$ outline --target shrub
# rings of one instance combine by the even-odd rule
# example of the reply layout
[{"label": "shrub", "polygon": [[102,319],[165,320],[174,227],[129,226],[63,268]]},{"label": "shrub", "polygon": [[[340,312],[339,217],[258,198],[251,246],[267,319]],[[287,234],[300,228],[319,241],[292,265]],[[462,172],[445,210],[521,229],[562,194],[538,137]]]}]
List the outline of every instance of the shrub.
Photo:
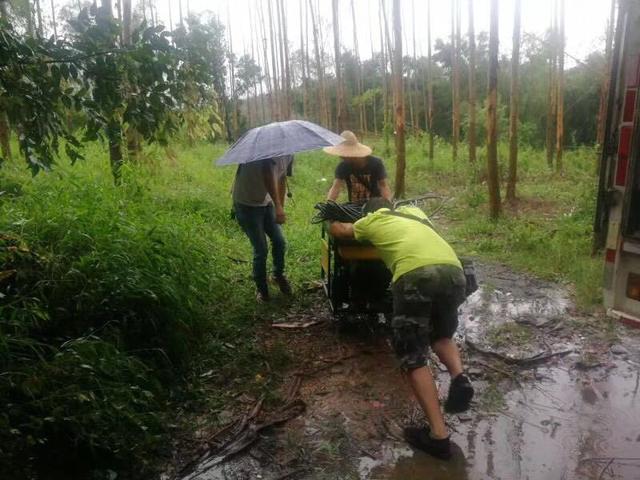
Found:
[{"label": "shrub", "polygon": [[[223,272],[228,261],[218,258],[217,237],[211,235],[204,217],[188,202],[175,208],[157,208],[167,201],[168,191],[134,180],[141,172],[132,172],[120,188],[113,187],[109,176],[94,164],[23,180],[23,195],[0,202],[0,356],[0,403],[6,407],[0,415],[0,472],[11,472],[11,477],[30,476],[44,466],[51,471],[75,468],[103,472],[109,467],[144,469],[148,452],[159,446],[170,389],[189,374],[189,366],[210,329],[215,327],[212,304],[225,305]],[[220,322],[222,334],[233,331]],[[25,466],[17,473],[17,465]]]}]

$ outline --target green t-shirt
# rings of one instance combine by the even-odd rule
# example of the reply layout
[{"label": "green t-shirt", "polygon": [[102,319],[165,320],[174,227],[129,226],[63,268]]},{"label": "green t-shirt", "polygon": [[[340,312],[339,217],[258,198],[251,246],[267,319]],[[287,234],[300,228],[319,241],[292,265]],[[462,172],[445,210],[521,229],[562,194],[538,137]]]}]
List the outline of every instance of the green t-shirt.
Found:
[{"label": "green t-shirt", "polygon": [[[406,273],[424,266],[437,265],[453,265],[462,268],[461,264],[452,248],[431,228],[417,221],[387,214],[388,209],[381,209],[355,222],[354,227],[354,235],[357,240],[370,242],[377,248],[382,259],[393,274],[393,282]],[[397,208],[398,212],[412,215],[421,218],[427,218],[423,211],[416,207],[405,206]]]}]

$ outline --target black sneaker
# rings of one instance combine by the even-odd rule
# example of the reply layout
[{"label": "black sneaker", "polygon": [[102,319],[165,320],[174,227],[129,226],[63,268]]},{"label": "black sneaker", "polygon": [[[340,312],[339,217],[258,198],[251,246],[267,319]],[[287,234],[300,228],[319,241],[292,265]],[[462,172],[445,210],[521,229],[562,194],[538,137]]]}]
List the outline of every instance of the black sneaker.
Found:
[{"label": "black sneaker", "polygon": [[461,413],[469,409],[471,401],[474,395],[474,390],[467,376],[463,374],[460,374],[453,379],[452,379],[447,399],[445,405],[445,411],[449,413]]},{"label": "black sneaker", "polygon": [[405,439],[411,446],[439,459],[446,460],[450,459],[452,455],[450,438],[448,437],[444,439],[435,439],[431,437],[429,427],[406,427],[403,431]]},{"label": "black sneaker", "polygon": [[286,295],[287,296],[291,296],[293,292],[292,293],[292,288],[286,276],[282,275],[283,276],[274,276],[273,278],[273,282],[276,283],[280,290],[282,294]]}]

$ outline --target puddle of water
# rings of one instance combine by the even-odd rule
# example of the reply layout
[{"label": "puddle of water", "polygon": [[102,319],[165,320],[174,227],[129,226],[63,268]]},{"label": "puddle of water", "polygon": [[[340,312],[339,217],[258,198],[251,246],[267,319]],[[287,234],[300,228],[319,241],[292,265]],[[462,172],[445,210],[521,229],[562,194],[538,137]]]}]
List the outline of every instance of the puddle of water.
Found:
[{"label": "puddle of water", "polygon": [[[392,454],[384,454],[376,461],[361,461],[360,473],[363,480],[387,479],[417,480],[446,478],[456,480],[495,478],[508,479],[598,479],[607,462],[590,460],[611,457],[628,458],[637,457],[640,451],[640,395],[637,369],[620,360],[611,374],[601,371],[588,374],[557,368],[541,369],[546,380],[525,386],[523,391],[515,390],[505,395],[506,407],[504,413],[478,417],[467,423],[457,423],[451,439],[461,448],[450,462],[437,461],[420,452],[408,455],[405,447],[395,451],[387,445],[384,450],[391,450]],[[608,471],[615,472],[616,477],[606,475],[600,478],[640,478],[640,462],[622,461],[611,463]],[[586,401],[583,393],[586,388],[594,393]]]},{"label": "puddle of water", "polygon": [[557,286],[550,284],[544,284],[537,280],[516,276],[510,272],[481,272],[481,278],[484,277],[484,283],[462,306],[460,312],[461,326],[458,331],[462,335],[468,335],[475,340],[490,327],[498,326],[511,322],[524,323],[536,326],[557,321],[565,316],[571,304],[568,294]]}]

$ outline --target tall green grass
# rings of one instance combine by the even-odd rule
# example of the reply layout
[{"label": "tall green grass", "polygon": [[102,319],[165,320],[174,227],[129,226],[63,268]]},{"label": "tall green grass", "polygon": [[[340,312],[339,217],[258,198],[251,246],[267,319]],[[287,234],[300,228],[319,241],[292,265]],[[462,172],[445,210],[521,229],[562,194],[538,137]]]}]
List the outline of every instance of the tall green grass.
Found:
[{"label": "tall green grass", "polygon": [[[210,355],[204,362],[225,369],[236,356],[251,355],[252,342],[238,342],[250,324],[249,297],[238,293],[248,289],[248,270],[233,263],[235,257],[248,258],[248,252],[228,214],[228,198],[225,192],[231,171],[213,171],[210,161],[217,150],[203,148],[181,158],[177,165],[131,167],[125,174],[122,187],[113,187],[103,150],[96,145],[88,161],[73,168],[62,167],[31,179],[19,163],[3,168],[0,201],[0,270],[5,272],[0,295],[0,402],[8,407],[0,413],[0,468],[16,477],[30,475],[32,471],[78,468],[89,470],[146,468],[146,453],[160,447],[169,403],[182,394],[178,386],[187,384],[198,353],[206,343]],[[235,351],[211,345],[239,343]]]},{"label": "tall green grass", "polygon": [[[206,388],[208,406],[214,410],[240,390],[269,390],[278,379],[275,352],[266,352],[260,338],[262,318],[281,312],[288,304],[278,299],[273,306],[256,307],[250,273],[250,245],[230,215],[233,168],[215,169],[211,162],[225,150],[223,146],[174,147],[175,158],[169,161],[162,150],[150,149],[144,162],[125,168],[122,185],[114,188],[103,146],[89,145],[88,159],[71,168],[63,164],[32,179],[20,161],[5,163],[0,171],[0,404],[7,406],[0,413],[0,478],[38,477],[38,472],[60,472],[60,476],[109,477],[111,471],[145,476],[157,466],[157,455],[163,453],[178,406],[203,398],[196,395],[199,388]],[[590,232],[594,198],[594,150],[580,149],[566,153],[564,177],[548,169],[544,153],[523,147],[520,156],[520,206],[495,223],[487,219],[482,149],[476,167],[468,164],[463,148],[458,163],[452,165],[449,146],[438,139],[435,160],[426,159],[424,139],[409,141],[407,182],[410,196],[435,190],[450,199],[437,220],[458,250],[523,268],[543,276],[574,283],[578,299],[586,306],[599,301],[600,261],[590,257]],[[325,199],[337,160],[318,152],[298,155],[290,185],[293,196],[287,207],[288,272],[296,287],[319,277],[319,228],[310,223],[314,203]],[[389,177],[394,178],[394,161],[388,158]],[[372,139],[376,151],[382,151],[380,140]],[[501,145],[501,159],[506,158],[506,147]],[[267,376],[265,364],[276,370]]]}]

